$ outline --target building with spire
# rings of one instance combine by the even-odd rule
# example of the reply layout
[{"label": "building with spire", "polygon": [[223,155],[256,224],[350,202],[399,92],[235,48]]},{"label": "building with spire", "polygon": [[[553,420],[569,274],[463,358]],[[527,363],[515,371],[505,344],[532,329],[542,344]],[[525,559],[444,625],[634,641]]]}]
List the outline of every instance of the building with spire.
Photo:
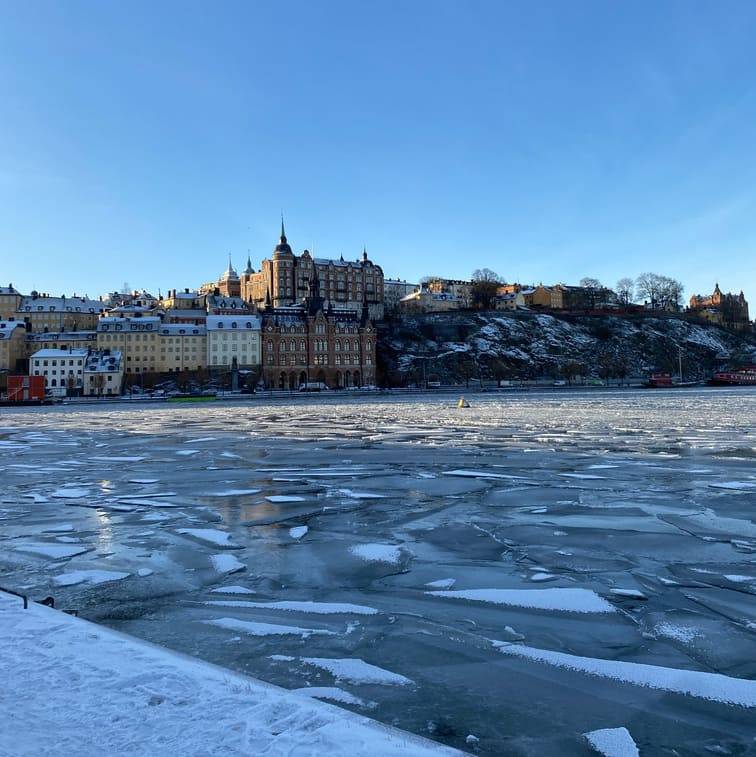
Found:
[{"label": "building with spire", "polygon": [[376,331],[369,312],[369,305],[365,297],[359,312],[351,308],[337,307],[323,296],[322,285],[317,268],[313,267],[307,283],[305,296],[299,302],[275,307],[268,291],[263,302],[261,339],[262,377],[266,388],[298,391],[305,385],[321,385],[333,389],[374,385],[376,378]]},{"label": "building with spire", "polygon": [[348,261],[343,258],[331,259],[314,257],[306,248],[301,255],[296,255],[288,241],[282,218],[280,238],[270,257],[263,260],[260,271],[254,272],[249,259],[247,268],[240,278],[241,297],[247,301],[256,303],[261,308],[265,306],[267,297],[273,307],[285,307],[299,302],[308,295],[311,281],[316,274],[324,304],[340,310],[351,310],[359,316],[366,300],[371,320],[383,319],[384,301],[384,278],[382,268],[371,261],[364,247],[360,260]]},{"label": "building with spire", "polygon": [[742,289],[738,295],[731,293],[723,293],[717,281],[712,295],[707,296],[695,295],[690,298],[688,314],[729,328],[746,329],[750,327],[748,303],[745,299]]}]

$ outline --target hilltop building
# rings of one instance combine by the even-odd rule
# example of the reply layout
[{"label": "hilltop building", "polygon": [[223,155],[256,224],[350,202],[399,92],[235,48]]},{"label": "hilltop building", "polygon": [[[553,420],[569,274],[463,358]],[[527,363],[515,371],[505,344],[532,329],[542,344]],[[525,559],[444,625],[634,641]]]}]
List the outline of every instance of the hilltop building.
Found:
[{"label": "hilltop building", "polygon": [[317,276],[326,308],[330,305],[336,309],[352,311],[359,317],[366,302],[370,319],[382,319],[384,309],[384,277],[381,267],[370,261],[365,249],[360,260],[346,261],[342,256],[339,260],[313,257],[307,249],[300,255],[296,255],[288,242],[282,221],[280,238],[270,259],[263,259],[260,271],[254,272],[250,261],[240,277],[241,298],[262,308],[268,300],[273,308],[293,306],[307,296],[309,283],[313,276]]},{"label": "hilltop building", "polygon": [[708,296],[695,295],[691,297],[689,305],[689,312],[695,316],[726,327],[740,329],[747,329],[750,325],[748,304],[742,291],[737,295],[730,293],[722,293],[718,283],[716,283],[713,293]]}]

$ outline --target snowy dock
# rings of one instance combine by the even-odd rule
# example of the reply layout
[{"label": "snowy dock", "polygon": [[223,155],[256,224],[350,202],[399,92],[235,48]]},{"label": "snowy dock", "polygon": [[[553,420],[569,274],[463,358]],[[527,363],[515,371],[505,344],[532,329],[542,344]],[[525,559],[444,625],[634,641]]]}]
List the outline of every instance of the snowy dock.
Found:
[{"label": "snowy dock", "polygon": [[49,754],[106,755],[250,755],[263,753],[267,755],[452,755],[458,752],[341,709],[125,635],[35,603],[24,609],[22,600],[0,592],[0,668],[3,688],[0,692],[0,754],[27,755]]}]

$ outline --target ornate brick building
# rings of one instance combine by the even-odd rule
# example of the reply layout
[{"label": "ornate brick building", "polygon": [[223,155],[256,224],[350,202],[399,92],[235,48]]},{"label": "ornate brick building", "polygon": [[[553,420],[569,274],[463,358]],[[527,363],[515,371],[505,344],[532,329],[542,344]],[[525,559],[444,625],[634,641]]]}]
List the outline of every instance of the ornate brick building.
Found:
[{"label": "ornate brick building", "polygon": [[317,276],[326,308],[331,305],[334,309],[353,311],[359,317],[366,302],[370,319],[377,320],[383,318],[384,302],[384,278],[382,268],[368,259],[367,252],[363,249],[362,260],[351,261],[314,258],[307,249],[300,255],[295,255],[288,242],[282,220],[281,235],[270,259],[263,259],[260,272],[254,271],[248,259],[247,269],[239,276],[241,297],[262,307],[268,297],[273,308],[289,306],[301,301],[308,293],[309,283],[313,276]]},{"label": "ornate brick building", "polygon": [[262,377],[267,388],[296,390],[305,383],[322,383],[331,388],[371,385],[375,384],[376,340],[375,329],[369,315],[368,303],[364,301],[361,314],[345,308],[336,308],[321,295],[318,274],[314,272],[308,284],[307,295],[300,304],[274,307],[269,298],[262,313]]},{"label": "ornate brick building", "polygon": [[690,300],[689,310],[692,314],[718,324],[733,328],[745,329],[750,326],[748,304],[742,291],[737,295],[730,293],[722,293],[717,282],[713,293],[709,296],[693,295]]}]

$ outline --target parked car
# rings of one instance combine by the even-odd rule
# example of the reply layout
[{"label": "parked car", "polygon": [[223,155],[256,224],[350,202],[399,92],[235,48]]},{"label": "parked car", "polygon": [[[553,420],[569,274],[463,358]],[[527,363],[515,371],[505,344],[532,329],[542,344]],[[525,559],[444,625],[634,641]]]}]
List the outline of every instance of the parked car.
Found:
[{"label": "parked car", "polygon": [[567,385],[567,382],[564,380],[555,380],[552,385],[555,387],[563,387]]}]

